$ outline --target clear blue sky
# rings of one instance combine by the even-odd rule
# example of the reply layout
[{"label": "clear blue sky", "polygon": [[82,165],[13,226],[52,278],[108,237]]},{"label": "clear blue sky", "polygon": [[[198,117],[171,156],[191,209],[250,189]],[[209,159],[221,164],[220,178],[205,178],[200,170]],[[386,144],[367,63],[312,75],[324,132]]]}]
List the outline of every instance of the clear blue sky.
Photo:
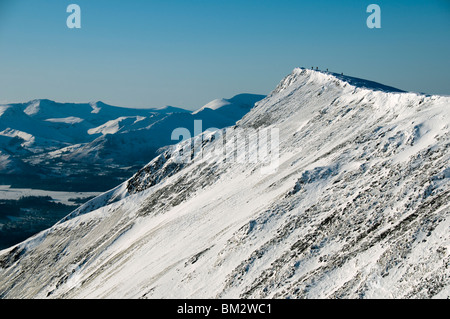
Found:
[{"label": "clear blue sky", "polygon": [[[240,93],[268,94],[287,73],[297,66],[309,67],[314,66],[376,81],[403,89],[427,93],[450,94],[450,0],[363,1],[359,0],[308,1],[270,0],[160,0],[0,0],[0,103],[21,102],[37,98],[46,98],[58,101],[83,102],[100,100],[113,105],[133,107],[160,107],[166,104],[195,110],[215,98],[228,98]],[[73,2],[81,7],[82,28],[77,30],[66,28],[67,6]],[[371,2],[381,6],[382,29],[368,29],[366,8]]]}]

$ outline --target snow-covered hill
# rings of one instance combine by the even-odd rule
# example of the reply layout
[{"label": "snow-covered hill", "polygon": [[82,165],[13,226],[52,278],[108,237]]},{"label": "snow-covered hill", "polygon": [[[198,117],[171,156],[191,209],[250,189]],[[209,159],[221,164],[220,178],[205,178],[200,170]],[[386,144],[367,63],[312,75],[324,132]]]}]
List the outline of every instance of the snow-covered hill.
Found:
[{"label": "snow-covered hill", "polygon": [[[368,81],[311,70],[294,69],[268,97],[261,101],[235,126],[225,129],[222,135],[209,132],[168,148],[126,182],[85,204],[55,226],[16,246],[0,252],[0,296],[4,298],[106,298],[159,298],[163,297],[194,298],[214,297],[221,298],[411,298],[445,298],[450,296],[450,215],[450,132],[450,97],[422,95],[404,92]],[[268,170],[266,158],[274,159],[275,154],[275,170]],[[265,150],[264,136],[265,132],[278,133],[266,138],[271,147]]]}]

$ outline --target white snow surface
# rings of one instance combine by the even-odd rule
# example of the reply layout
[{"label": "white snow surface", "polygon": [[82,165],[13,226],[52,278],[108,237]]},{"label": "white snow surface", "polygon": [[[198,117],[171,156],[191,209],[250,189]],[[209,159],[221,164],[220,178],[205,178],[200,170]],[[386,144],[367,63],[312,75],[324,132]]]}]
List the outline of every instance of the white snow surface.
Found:
[{"label": "white snow surface", "polygon": [[231,104],[228,100],[224,99],[217,99],[208,103],[202,107],[198,110],[193,113],[194,114],[198,113],[206,109],[216,110],[224,106]]},{"label": "white snow surface", "polygon": [[44,121],[55,123],[56,123],[75,124],[83,122],[84,120],[80,118],[71,116],[72,117],[60,118],[55,118],[47,119]]},{"label": "white snow surface", "polygon": [[190,162],[180,164],[174,161],[190,140],[173,146],[157,157],[128,181],[90,201],[53,227],[12,248],[0,252],[0,297],[7,298],[448,298],[450,290],[450,215],[450,156],[449,152],[450,98],[403,92],[367,81],[299,68],[286,77],[268,97],[261,101],[235,126],[225,129],[226,143],[244,144],[250,151],[255,148],[250,139],[234,139],[240,130],[279,129],[279,168],[271,174],[262,174],[263,163],[238,163],[227,155],[215,152],[223,140],[215,138],[211,132],[195,137],[193,142],[201,141],[201,152]]}]

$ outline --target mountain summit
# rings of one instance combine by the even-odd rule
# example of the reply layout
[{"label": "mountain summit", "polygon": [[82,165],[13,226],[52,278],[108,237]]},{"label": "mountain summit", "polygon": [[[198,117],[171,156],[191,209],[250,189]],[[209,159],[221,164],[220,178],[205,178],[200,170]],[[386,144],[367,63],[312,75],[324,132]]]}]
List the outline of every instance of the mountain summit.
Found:
[{"label": "mountain summit", "polygon": [[[368,81],[305,69],[294,69],[266,99],[260,101],[236,125],[222,130],[222,138],[211,131],[168,148],[126,182],[87,203],[55,226],[14,247],[0,252],[0,293],[3,298],[343,298],[446,298],[450,297],[449,268],[450,155],[448,151],[450,140],[450,98],[404,92]],[[278,145],[275,170],[264,170],[268,164],[259,160],[261,132],[279,132],[268,139]],[[237,148],[247,150],[243,160],[232,156]],[[192,144],[200,147],[189,153],[188,160],[179,160]]]}]

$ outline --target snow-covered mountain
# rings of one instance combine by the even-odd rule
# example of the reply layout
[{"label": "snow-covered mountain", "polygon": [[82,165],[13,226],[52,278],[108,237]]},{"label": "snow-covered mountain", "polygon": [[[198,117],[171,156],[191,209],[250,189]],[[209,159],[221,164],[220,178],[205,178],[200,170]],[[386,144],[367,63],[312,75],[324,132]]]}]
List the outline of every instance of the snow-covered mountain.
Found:
[{"label": "snow-covered mountain", "polygon": [[[168,148],[126,182],[87,203],[53,227],[14,247],[0,252],[0,298],[159,298],[163,297],[194,298],[411,298],[446,298],[450,296],[450,215],[450,132],[450,97],[430,96],[404,92],[372,82],[318,71],[294,69],[270,95],[260,102],[237,124],[218,133],[208,132]],[[211,110],[227,101],[217,101],[203,110]]]},{"label": "snow-covered mountain", "polygon": [[[22,179],[18,186],[29,187],[30,179],[37,180],[34,184],[48,184],[60,187],[59,182],[54,179],[63,179],[67,187],[72,187],[82,175],[83,181],[80,186],[93,187],[103,191],[113,186],[113,176],[123,180],[156,156],[158,148],[178,142],[171,139],[171,132],[178,127],[185,127],[194,133],[193,120],[203,120],[205,130],[209,127],[221,128],[232,125],[253,107],[254,103],[265,97],[261,95],[243,94],[230,99],[230,103],[215,110],[194,112],[170,106],[160,109],[134,109],[111,106],[100,102],[83,104],[59,103],[47,100],[37,100],[26,103],[0,106],[0,184],[13,184]],[[88,176],[92,176],[96,180],[92,183]]]}]

